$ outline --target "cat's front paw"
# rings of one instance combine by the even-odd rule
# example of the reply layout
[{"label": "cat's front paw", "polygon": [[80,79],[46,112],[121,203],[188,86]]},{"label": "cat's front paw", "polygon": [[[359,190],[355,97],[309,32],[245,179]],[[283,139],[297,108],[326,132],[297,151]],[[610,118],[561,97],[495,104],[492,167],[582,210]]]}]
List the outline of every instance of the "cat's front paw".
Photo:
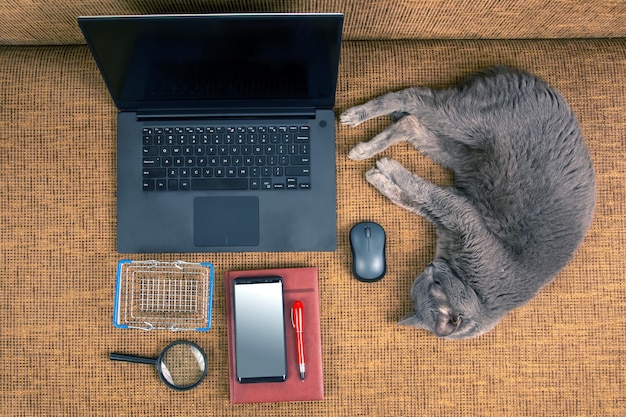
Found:
[{"label": "cat's front paw", "polygon": [[401,193],[401,189],[397,185],[384,169],[381,169],[380,162],[381,161],[377,161],[377,166],[373,168],[366,172],[366,180],[385,195],[395,202],[399,197]]},{"label": "cat's front paw", "polygon": [[418,190],[411,186],[410,182],[406,177],[407,170],[396,161],[388,158],[383,158],[377,162],[377,166],[366,173],[366,180],[394,203],[401,207],[413,212],[420,213],[420,207],[417,196]]},{"label": "cat's front paw", "polygon": [[356,126],[363,122],[366,118],[366,114],[361,108],[361,106],[357,106],[346,110],[340,116],[340,123],[351,126]]},{"label": "cat's front paw", "polygon": [[384,182],[388,183],[392,183],[397,187],[408,192],[414,193],[418,192],[419,186],[421,179],[415,176],[396,160],[389,158],[382,158],[376,162],[376,168],[371,170],[373,177],[377,184],[375,184],[367,177],[368,181],[379,188],[378,184],[380,184],[384,176]]},{"label": "cat's front paw", "polygon": [[398,161],[387,157],[379,159],[376,163],[377,167],[380,171],[387,173],[391,177],[393,177],[393,174],[407,171],[405,167],[401,165]]},{"label": "cat's front paw", "polygon": [[390,181],[378,168],[374,167],[367,171],[365,175],[366,179],[370,184],[379,189],[384,185],[388,185]]},{"label": "cat's front paw", "polygon": [[392,181],[402,188],[407,188],[414,182],[415,178],[407,169],[396,160],[389,158],[380,158],[376,163],[377,169],[381,172]]}]

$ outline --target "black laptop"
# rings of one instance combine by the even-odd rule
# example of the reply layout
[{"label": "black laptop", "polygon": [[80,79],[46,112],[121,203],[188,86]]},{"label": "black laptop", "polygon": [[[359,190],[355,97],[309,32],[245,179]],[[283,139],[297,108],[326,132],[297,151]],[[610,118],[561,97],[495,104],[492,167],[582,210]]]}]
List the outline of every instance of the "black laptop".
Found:
[{"label": "black laptop", "polygon": [[118,110],[117,248],[119,252],[325,251],[336,250],[335,119],[333,111],[341,43],[343,16],[339,14],[219,14],[215,15],[162,15],[79,17],[78,22]]}]

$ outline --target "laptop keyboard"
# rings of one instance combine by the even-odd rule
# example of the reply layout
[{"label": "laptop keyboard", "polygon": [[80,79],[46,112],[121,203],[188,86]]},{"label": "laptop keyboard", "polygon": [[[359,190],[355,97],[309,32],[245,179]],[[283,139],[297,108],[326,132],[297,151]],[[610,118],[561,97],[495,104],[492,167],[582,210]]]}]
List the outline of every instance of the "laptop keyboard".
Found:
[{"label": "laptop keyboard", "polygon": [[193,127],[143,127],[143,177],[142,186],[144,191],[226,190],[305,190],[310,189],[309,127],[305,125],[284,125]]}]

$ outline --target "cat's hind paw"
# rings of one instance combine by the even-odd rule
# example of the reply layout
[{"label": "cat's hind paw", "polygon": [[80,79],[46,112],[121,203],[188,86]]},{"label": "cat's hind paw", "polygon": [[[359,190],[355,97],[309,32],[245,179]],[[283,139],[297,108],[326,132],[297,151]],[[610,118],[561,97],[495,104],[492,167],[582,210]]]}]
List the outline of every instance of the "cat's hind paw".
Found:
[{"label": "cat's hind paw", "polygon": [[363,160],[367,159],[373,156],[369,150],[370,147],[367,142],[361,142],[356,145],[350,150],[348,154],[348,158],[356,161]]},{"label": "cat's hind paw", "polygon": [[367,119],[367,117],[364,110],[361,109],[361,106],[357,106],[348,109],[340,115],[340,123],[351,126],[356,126],[358,125]]}]

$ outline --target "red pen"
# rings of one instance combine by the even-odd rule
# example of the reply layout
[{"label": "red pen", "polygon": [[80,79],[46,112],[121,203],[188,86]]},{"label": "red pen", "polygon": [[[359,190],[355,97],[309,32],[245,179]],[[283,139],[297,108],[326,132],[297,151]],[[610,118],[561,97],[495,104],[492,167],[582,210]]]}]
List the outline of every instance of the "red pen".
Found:
[{"label": "red pen", "polygon": [[305,362],[304,339],[304,312],[303,303],[299,300],[294,302],[291,312],[292,324],[295,330],[296,336],[297,356],[301,380],[304,381],[305,377]]}]

